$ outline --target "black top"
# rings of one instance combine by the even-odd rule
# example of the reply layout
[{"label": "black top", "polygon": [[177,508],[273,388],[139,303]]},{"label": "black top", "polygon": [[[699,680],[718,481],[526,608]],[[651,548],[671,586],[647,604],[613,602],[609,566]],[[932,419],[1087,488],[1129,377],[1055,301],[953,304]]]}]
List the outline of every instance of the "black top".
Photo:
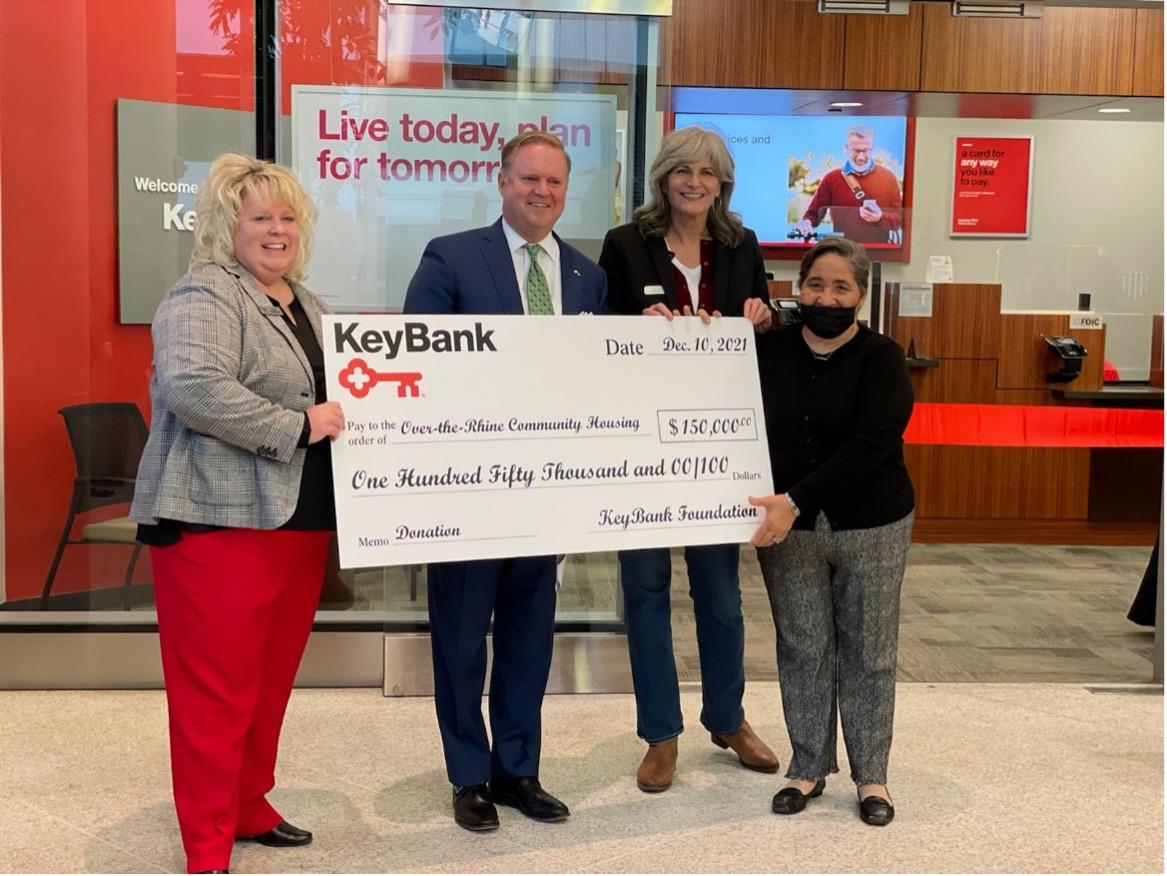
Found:
[{"label": "black top", "polygon": [[856,336],[822,360],[807,345],[798,326],[758,336],[758,355],[768,441],[776,493],[788,493],[801,512],[793,528],[812,531],[820,509],[834,530],[861,529],[889,524],[906,516],[914,507],[914,492],[903,458],[903,435],[913,408],[913,392],[902,349],[892,340],[861,326]]},{"label": "black top", "polygon": [[[280,528],[290,530],[333,530],[337,527],[332,478],[330,440],[326,438],[308,446],[308,426],[305,414],[305,429],[301,437],[301,445],[307,447],[300,484],[298,500],[292,515]],[[293,332],[312,368],[316,396],[315,404],[326,402],[326,381],[323,353],[308,316],[294,296],[289,308],[295,320],[294,324],[284,315],[285,321]]]},{"label": "black top", "polygon": [[[325,439],[309,446],[310,427],[306,413],[304,425],[298,445],[306,448],[297,504],[290,518],[279,528],[287,530],[334,530],[336,526],[335,504],[332,483],[330,441]],[[294,324],[284,313],[285,322],[296,338],[312,368],[317,405],[326,401],[324,364],[323,353],[309,320],[299,301],[294,296],[289,308],[295,320]],[[141,543],[160,547],[174,544],[180,540],[182,531],[207,532],[222,528],[167,519],[161,519],[157,525],[138,524],[137,538]]]},{"label": "black top", "polygon": [[[645,309],[663,300],[671,310],[680,311],[692,301],[679,295],[671,255],[663,237],[644,237],[634,222],[610,230],[605,237],[598,265],[607,273],[609,312],[616,314],[639,314]],[[747,228],[743,240],[733,249],[715,241],[713,248],[713,290],[714,308],[724,316],[743,316],[744,302],[751,297],[768,300],[764,262],[755,233]],[[652,287],[659,287],[665,298],[652,291]]]}]

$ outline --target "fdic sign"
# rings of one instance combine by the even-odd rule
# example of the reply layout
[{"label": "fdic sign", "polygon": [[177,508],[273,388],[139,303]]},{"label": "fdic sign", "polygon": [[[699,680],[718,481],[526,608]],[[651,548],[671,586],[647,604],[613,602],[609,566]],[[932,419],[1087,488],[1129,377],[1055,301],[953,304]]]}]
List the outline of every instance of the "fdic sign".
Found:
[{"label": "fdic sign", "polygon": [[252,113],[134,100],[117,100],[119,301],[120,323],[149,324],[159,303],[178,278],[186,272],[192,247],[195,197],[200,183],[206,178],[211,160],[226,151],[254,154],[254,117]]},{"label": "fdic sign", "polygon": [[1100,329],[1104,327],[1105,321],[1102,316],[1094,313],[1071,313],[1069,321],[1069,327],[1071,330],[1076,329]]}]

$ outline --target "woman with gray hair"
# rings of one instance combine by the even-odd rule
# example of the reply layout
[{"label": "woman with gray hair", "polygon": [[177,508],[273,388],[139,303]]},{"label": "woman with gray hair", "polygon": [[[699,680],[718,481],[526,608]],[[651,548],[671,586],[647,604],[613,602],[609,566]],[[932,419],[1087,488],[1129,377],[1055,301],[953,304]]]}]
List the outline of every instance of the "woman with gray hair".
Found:
[{"label": "woman with gray hair", "polygon": [[857,314],[866,294],[870,261],[860,244],[836,237],[820,242],[803,257],[798,278],[801,325],[783,328],[759,340],[759,369],[776,495],[749,500],[766,511],[754,538],[777,632],[778,666],[784,715],[793,751],[787,774],[789,783],[773,797],[772,812],[795,815],[824,790],[826,774],[838,771],[836,729],[840,715],[852,779],[857,785],[860,818],[870,825],[885,826],[895,816],[886,777],[892,734],[900,592],[913,523],[914,491],[903,458],[903,435],[913,408],[913,393],[903,350],[892,340],[857,324]]},{"label": "woman with gray hair", "polygon": [[[763,259],[756,235],[728,210],[734,186],[734,163],[723,140],[713,131],[690,127],[666,133],[649,174],[650,200],[634,212],[634,222],[609,231],[598,263],[607,272],[610,309],[615,313],[664,316],[747,317],[759,332],[768,331],[771,321]],[[637,708],[637,734],[650,745],[636,773],[638,787],[647,792],[665,791],[673,780],[683,722],[672,644],[670,609],[671,560],[669,548],[621,551],[619,557],[631,664]],[[739,582],[739,545],[688,546],[685,556],[695,616],[703,695],[701,721],[716,746],[732,749],[746,768],[775,773],[780,762],[746,722],[742,702],[744,691],[744,633]]]},{"label": "woman with gray hair", "polygon": [[287,823],[268,801],[284,713],[319,600],[329,540],[336,527],[329,443],[345,426],[340,405],[326,401],[320,320],[328,307],[301,283],[310,248],[315,209],[291,170],[236,153],[217,157],[198,192],[191,268],[162,301],[153,319],[152,423],[139,469],[131,515],[139,524],[138,539],[150,547],[169,718],[173,789],[181,834],[190,872],[226,872],[235,840],[252,840],[268,846],[303,846],[313,835]]}]

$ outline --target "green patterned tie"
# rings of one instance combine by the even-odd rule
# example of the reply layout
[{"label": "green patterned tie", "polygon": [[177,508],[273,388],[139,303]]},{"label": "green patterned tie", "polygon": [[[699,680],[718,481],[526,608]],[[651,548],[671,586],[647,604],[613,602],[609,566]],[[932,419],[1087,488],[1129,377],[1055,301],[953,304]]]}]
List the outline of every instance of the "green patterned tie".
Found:
[{"label": "green patterned tie", "polygon": [[530,257],[530,266],[526,282],[527,307],[529,315],[554,315],[549,288],[546,278],[538,262],[537,255],[542,248],[540,244],[534,243],[528,243],[524,245]]}]

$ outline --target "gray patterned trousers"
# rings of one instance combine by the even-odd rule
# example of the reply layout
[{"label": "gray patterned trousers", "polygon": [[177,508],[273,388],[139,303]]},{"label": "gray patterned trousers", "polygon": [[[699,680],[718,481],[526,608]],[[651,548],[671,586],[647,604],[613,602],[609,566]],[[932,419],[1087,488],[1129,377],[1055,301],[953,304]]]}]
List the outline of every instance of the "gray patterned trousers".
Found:
[{"label": "gray patterned trousers", "polygon": [[914,516],[914,512],[891,524],[873,528],[834,532],[821,512],[812,531],[791,531],[783,542],[757,551],[776,626],[779,677],[785,719],[793,751],[786,777],[814,781],[837,771],[837,713],[841,718],[852,778],[856,784],[885,784],[893,724],[900,593]]}]

